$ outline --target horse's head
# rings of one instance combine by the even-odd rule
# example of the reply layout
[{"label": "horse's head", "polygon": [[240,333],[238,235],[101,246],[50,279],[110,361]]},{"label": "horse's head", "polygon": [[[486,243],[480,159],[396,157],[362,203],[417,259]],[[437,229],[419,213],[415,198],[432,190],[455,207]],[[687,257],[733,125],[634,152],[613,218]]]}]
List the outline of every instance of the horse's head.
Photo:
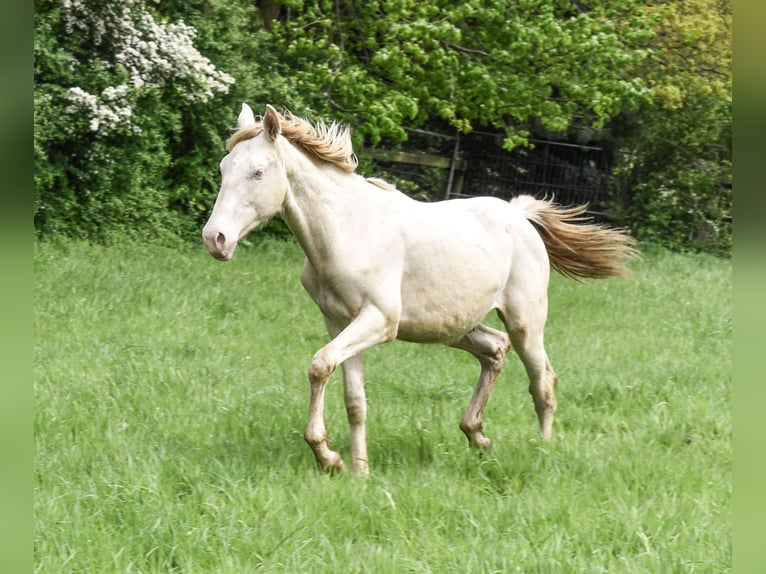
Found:
[{"label": "horse's head", "polygon": [[220,163],[222,182],[213,210],[202,232],[204,243],[209,252],[217,259],[226,260],[231,258],[240,239],[253,229],[265,223],[281,211],[288,187],[287,177],[278,147],[277,140],[281,133],[280,116],[273,107],[268,106],[262,122],[257,124],[251,107],[243,103],[237,126],[238,130],[229,142],[229,152]]}]

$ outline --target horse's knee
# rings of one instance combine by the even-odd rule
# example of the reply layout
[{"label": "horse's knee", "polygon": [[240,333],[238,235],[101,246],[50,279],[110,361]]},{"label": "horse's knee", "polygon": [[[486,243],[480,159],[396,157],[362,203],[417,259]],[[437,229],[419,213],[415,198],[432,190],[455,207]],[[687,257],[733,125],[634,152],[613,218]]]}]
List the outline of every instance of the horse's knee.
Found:
[{"label": "horse's knee", "polygon": [[498,338],[497,342],[493,346],[492,350],[481,355],[480,360],[482,367],[498,372],[502,369],[508,352],[511,346],[511,341],[507,334],[503,333]]},{"label": "horse's knee", "polygon": [[313,384],[325,382],[330,376],[337,366],[327,359],[323,350],[319,350],[313,357],[308,373],[309,381]]},{"label": "horse's knee", "polygon": [[511,340],[508,334],[501,331],[498,335],[496,344],[495,344],[492,356],[494,360],[502,362],[505,358],[511,346]]},{"label": "horse's knee", "polygon": [[506,333],[502,333],[502,339],[496,351],[496,355],[498,362],[502,365],[511,347],[511,339]]},{"label": "horse's knee", "polygon": [[364,424],[366,417],[366,406],[363,401],[353,401],[346,400],[346,409],[348,421],[352,425],[359,425]]}]

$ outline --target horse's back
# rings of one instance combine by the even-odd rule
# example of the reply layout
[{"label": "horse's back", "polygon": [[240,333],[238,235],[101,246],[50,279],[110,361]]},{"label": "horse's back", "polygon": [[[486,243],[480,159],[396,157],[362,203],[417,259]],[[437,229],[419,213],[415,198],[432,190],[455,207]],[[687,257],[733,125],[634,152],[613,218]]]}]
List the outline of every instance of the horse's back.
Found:
[{"label": "horse's back", "polygon": [[500,263],[527,254],[548,264],[545,246],[538,232],[525,216],[523,211],[510,202],[495,197],[484,196],[471,198],[457,199],[431,204],[420,204],[420,215],[415,226],[415,241],[433,240],[435,244],[433,248],[442,251],[449,249],[462,258],[478,257],[479,259],[494,258],[502,268],[507,266]]}]

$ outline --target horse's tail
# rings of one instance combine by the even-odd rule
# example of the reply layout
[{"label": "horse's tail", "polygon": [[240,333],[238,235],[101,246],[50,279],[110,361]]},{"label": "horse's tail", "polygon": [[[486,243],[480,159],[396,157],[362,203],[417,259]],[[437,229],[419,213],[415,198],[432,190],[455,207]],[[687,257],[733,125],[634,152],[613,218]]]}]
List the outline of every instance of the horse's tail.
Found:
[{"label": "horse's tail", "polygon": [[624,230],[593,223],[591,217],[583,216],[588,206],[584,205],[565,207],[556,204],[551,200],[540,200],[528,195],[521,195],[512,199],[511,204],[522,212],[538,231],[546,247],[552,268],[563,275],[578,280],[582,278],[602,278],[628,275],[628,271],[623,262],[640,254],[634,247],[637,241]]}]

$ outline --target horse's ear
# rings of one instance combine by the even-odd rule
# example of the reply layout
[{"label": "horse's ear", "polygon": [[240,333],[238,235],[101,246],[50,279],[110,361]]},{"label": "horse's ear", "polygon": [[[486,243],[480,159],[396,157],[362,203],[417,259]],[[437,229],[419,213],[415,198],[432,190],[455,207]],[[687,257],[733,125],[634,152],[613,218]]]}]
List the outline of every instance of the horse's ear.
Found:
[{"label": "horse's ear", "polygon": [[237,127],[240,129],[248,127],[255,124],[255,120],[253,111],[248,104],[242,102],[242,109],[238,117]]},{"label": "horse's ear", "polygon": [[273,143],[281,133],[280,115],[272,106],[267,104],[266,108],[266,112],[263,119],[263,127],[268,139]]}]

